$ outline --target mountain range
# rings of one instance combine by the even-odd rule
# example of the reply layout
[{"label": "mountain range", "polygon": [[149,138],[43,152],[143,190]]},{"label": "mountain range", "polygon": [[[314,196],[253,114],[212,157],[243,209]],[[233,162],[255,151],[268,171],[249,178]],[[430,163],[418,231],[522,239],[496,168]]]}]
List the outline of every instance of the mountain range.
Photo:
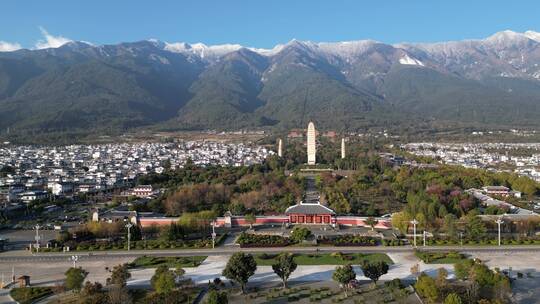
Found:
[{"label": "mountain range", "polygon": [[84,42],[69,42],[57,48],[0,52],[0,134],[44,134],[54,132],[118,133],[140,128],[167,130],[188,130],[262,128],[286,129],[305,126],[309,120],[314,120],[319,127],[340,130],[358,130],[373,127],[395,127],[412,128],[423,123],[491,127],[511,126],[537,128],[540,121],[540,33],[529,31],[522,33],[503,31],[484,39],[433,43],[413,43],[387,44],[371,40],[321,43],[294,40],[270,49],[256,49],[233,44],[212,46],[202,44],[170,43],[153,40],[97,46]]}]

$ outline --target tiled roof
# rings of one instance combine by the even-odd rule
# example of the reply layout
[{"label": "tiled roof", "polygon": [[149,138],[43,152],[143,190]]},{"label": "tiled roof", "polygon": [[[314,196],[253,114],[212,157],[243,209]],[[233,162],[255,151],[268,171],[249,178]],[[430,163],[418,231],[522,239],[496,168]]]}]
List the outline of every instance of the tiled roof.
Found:
[{"label": "tiled roof", "polygon": [[319,204],[305,204],[301,203],[296,205],[288,207],[285,212],[285,214],[330,214],[334,215],[336,213],[331,209],[329,208]]}]

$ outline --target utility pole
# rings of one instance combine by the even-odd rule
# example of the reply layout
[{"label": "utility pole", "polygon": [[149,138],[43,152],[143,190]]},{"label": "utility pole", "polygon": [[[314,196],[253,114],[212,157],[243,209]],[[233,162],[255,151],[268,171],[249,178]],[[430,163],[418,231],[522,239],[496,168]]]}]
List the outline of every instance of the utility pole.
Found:
[{"label": "utility pole", "polygon": [[125,227],[127,228],[128,232],[128,236],[127,241],[128,243],[127,250],[130,251],[130,230],[133,225],[131,223],[127,223]]},{"label": "utility pole", "polygon": [[426,237],[427,233],[424,229],[423,234],[423,247],[427,246],[426,245]]},{"label": "utility pole", "polygon": [[463,232],[460,232],[460,246],[463,246]]},{"label": "utility pole", "polygon": [[501,224],[503,224],[504,223],[502,219],[500,218],[499,217],[496,221],[496,222],[498,225],[498,246],[501,246]]},{"label": "utility pole", "polygon": [[416,249],[417,244],[416,243],[416,226],[419,222],[415,219],[410,222],[413,224],[413,232],[414,236],[413,245]]},{"label": "utility pole", "polygon": [[39,229],[41,228],[38,223],[35,227],[36,231],[35,242],[36,240],[36,252],[39,252],[40,243],[39,240],[40,242]]}]

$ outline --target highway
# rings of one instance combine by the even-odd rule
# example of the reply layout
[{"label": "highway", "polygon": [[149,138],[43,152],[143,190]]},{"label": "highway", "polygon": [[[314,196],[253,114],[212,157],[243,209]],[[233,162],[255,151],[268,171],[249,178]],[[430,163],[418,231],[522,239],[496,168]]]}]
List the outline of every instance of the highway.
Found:
[{"label": "highway", "polygon": [[[11,251],[0,253],[0,263],[17,262],[45,261],[52,262],[58,261],[63,262],[70,259],[73,254],[79,256],[79,260],[85,260],[92,261],[123,258],[135,258],[141,256],[191,256],[198,255],[213,256],[230,255],[236,252],[257,253],[278,253],[282,252],[301,253],[327,253],[331,252],[356,253],[369,253],[373,252],[388,253],[402,253],[411,252],[415,249],[411,246],[402,246],[390,247],[380,246],[368,247],[364,246],[354,247],[299,247],[295,246],[287,247],[259,248],[240,248],[236,246],[224,246],[213,249],[182,249],[148,250],[136,250],[79,252],[55,253],[39,253],[31,254],[27,251]],[[495,253],[529,252],[534,253],[540,252],[540,246],[536,245],[513,245],[509,246],[420,246],[416,247],[420,250],[441,251],[449,251],[451,250],[470,253],[480,253],[484,252]]]}]

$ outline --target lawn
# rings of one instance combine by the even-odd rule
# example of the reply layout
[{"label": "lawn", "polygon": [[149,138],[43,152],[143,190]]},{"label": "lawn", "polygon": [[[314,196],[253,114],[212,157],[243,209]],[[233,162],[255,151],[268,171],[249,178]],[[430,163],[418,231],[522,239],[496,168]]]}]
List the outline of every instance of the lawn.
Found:
[{"label": "lawn", "polygon": [[16,301],[22,304],[29,304],[34,302],[34,300],[38,299],[44,296],[52,294],[52,289],[49,287],[28,287],[24,288],[13,288],[10,292],[11,297]]},{"label": "lawn", "polygon": [[160,257],[146,256],[142,256],[137,258],[132,262],[128,264],[130,268],[155,268],[161,265],[166,265],[170,268],[185,267],[196,267],[200,265],[208,256],[200,256],[178,257]]},{"label": "lawn", "polygon": [[445,252],[435,252],[415,251],[415,255],[425,263],[428,264],[454,264],[468,258],[465,255],[455,251]]},{"label": "lawn", "polygon": [[[367,254],[359,253],[353,253],[347,254],[336,252],[338,253],[310,254],[294,254],[294,260],[299,265],[341,265],[348,264],[359,265],[365,262],[382,261],[386,262],[388,264],[393,264],[393,262],[386,254],[380,253],[371,253]],[[254,256],[258,266],[269,266],[275,263],[277,255],[275,254],[266,254],[258,254]]]}]

